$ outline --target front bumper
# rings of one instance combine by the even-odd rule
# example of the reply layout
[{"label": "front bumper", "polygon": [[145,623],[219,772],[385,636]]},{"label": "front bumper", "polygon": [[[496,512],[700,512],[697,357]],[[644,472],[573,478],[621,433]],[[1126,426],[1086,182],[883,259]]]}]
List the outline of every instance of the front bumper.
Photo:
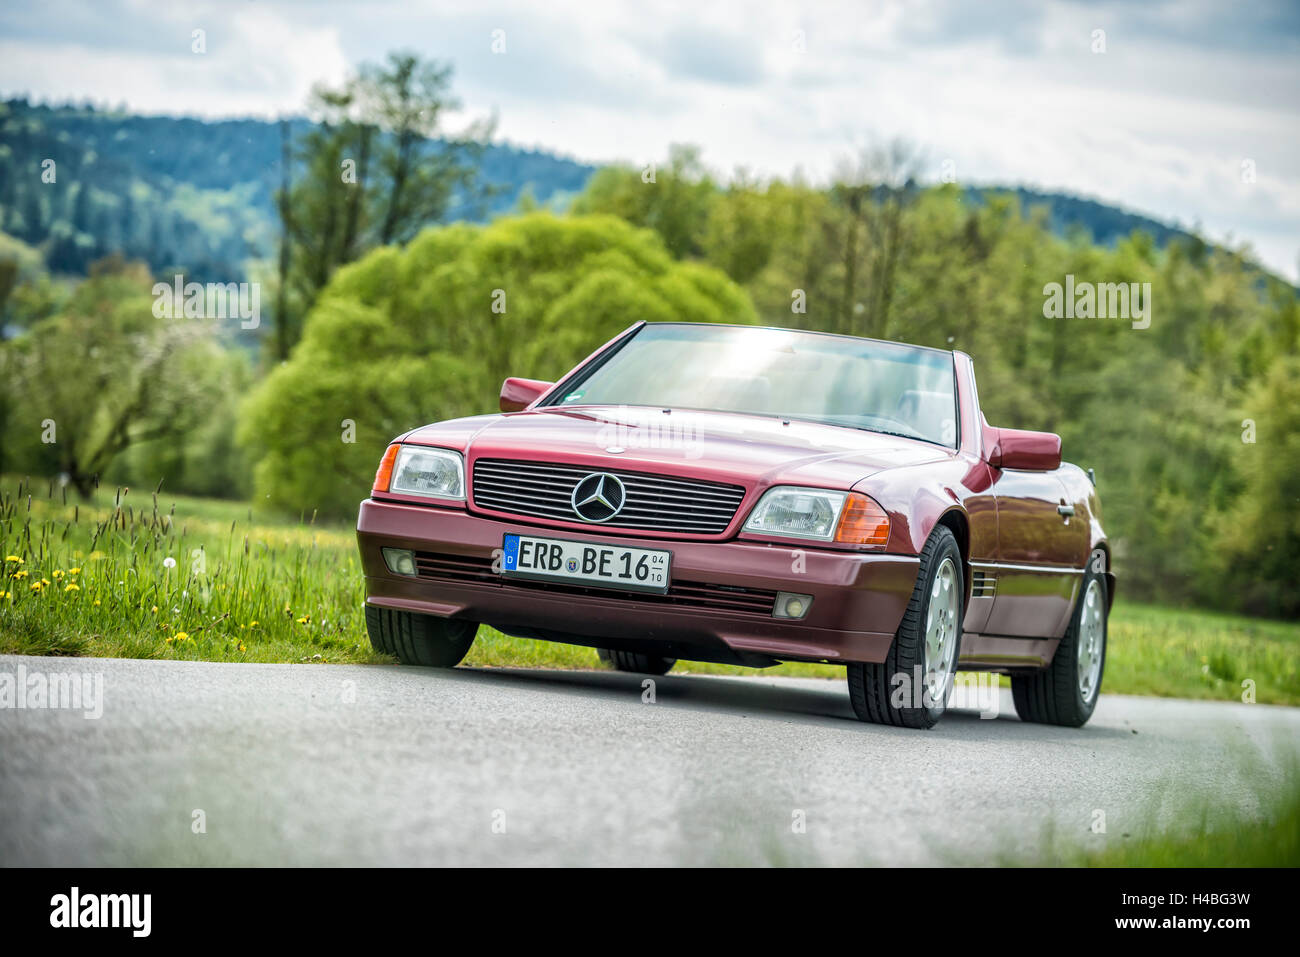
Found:
[{"label": "front bumper", "polygon": [[[762,665],[778,660],[883,662],[910,598],[919,568],[918,557],[822,550],[804,545],[650,540],[631,536],[607,536],[610,543],[672,550],[671,587],[666,596],[505,579],[491,569],[508,531],[568,538],[570,534],[528,523],[485,518],[460,510],[367,500],[360,505],[358,536],[368,604],[489,624],[511,634],[688,659]],[[778,590],[813,595],[811,608],[801,620],[773,618],[770,606]],[[380,552],[383,546],[416,551],[418,577],[390,573]]]}]

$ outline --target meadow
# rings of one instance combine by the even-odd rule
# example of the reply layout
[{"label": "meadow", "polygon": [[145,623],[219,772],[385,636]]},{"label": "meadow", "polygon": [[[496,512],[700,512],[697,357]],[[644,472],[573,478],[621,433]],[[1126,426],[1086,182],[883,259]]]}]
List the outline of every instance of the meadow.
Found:
[{"label": "meadow", "polygon": [[[288,515],[258,504],[167,495],[155,489],[103,489],[87,504],[56,482],[0,479],[0,653],[263,662],[382,663],[393,660],[371,650],[362,613],[364,590],[353,530],[345,524],[318,522],[312,514]],[[1112,617],[1104,687],[1107,692],[1239,701],[1252,694],[1258,703],[1300,705],[1300,624],[1144,604],[1124,592],[1122,567],[1119,596]],[[512,638],[484,627],[465,664],[471,667],[603,668],[592,649]],[[762,673],[839,678],[843,669],[826,665],[786,664]],[[691,662],[679,664],[674,673],[754,674],[750,669]]]}]

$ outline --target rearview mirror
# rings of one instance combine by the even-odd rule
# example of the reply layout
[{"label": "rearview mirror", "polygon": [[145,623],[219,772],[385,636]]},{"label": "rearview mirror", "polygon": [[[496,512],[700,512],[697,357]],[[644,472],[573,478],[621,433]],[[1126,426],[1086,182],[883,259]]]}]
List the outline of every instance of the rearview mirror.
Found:
[{"label": "rearview mirror", "polygon": [[988,448],[988,462],[993,467],[1018,470],[1049,471],[1059,468],[1061,461],[1061,438],[1053,433],[1012,429],[989,429],[987,433],[992,433],[993,442],[989,446],[986,432],[986,444]]},{"label": "rearview mirror", "polygon": [[511,412],[522,411],[552,388],[555,383],[514,377],[510,377],[504,380],[500,394],[499,405],[501,412]]}]

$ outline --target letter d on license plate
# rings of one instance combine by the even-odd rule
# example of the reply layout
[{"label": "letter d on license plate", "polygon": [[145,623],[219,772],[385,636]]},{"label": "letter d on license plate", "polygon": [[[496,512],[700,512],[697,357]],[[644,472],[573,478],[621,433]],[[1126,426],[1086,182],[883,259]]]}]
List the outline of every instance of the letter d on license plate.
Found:
[{"label": "letter d on license plate", "polygon": [[504,536],[503,576],[638,591],[664,593],[669,586],[671,551],[624,547],[606,543],[586,542],[508,534]]}]

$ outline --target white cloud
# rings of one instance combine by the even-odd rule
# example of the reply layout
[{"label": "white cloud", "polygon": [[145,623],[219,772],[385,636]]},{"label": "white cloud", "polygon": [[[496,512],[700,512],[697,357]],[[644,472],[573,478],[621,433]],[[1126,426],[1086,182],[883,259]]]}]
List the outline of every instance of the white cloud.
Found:
[{"label": "white cloud", "polygon": [[[0,89],[54,99],[91,97],[145,111],[220,116],[299,110],[313,81],[337,81],[351,64],[403,47],[453,62],[466,116],[497,110],[501,137],[594,161],[661,159],[672,141],[701,144],[706,162],[725,173],[740,165],[756,173],[828,175],[836,160],[867,140],[903,137],[923,148],[934,166],[951,157],[963,181],[1020,184],[1083,194],[1185,225],[1200,224],[1212,240],[1249,240],[1267,266],[1297,279],[1300,224],[1300,18],[1282,1],[1224,12],[1214,5],[1011,3],[998,6],[892,0],[793,6],[781,0],[716,4],[553,0],[545,6],[522,2],[268,2],[237,6],[199,1],[164,9],[144,2],[66,4],[75,16],[0,13]],[[189,54],[189,30],[196,25],[209,30],[206,57]],[[490,48],[492,29],[506,30],[507,53],[494,56]],[[1106,30],[1106,53],[1091,53],[1092,30]],[[1241,160],[1256,162],[1257,182],[1241,183]]]}]

